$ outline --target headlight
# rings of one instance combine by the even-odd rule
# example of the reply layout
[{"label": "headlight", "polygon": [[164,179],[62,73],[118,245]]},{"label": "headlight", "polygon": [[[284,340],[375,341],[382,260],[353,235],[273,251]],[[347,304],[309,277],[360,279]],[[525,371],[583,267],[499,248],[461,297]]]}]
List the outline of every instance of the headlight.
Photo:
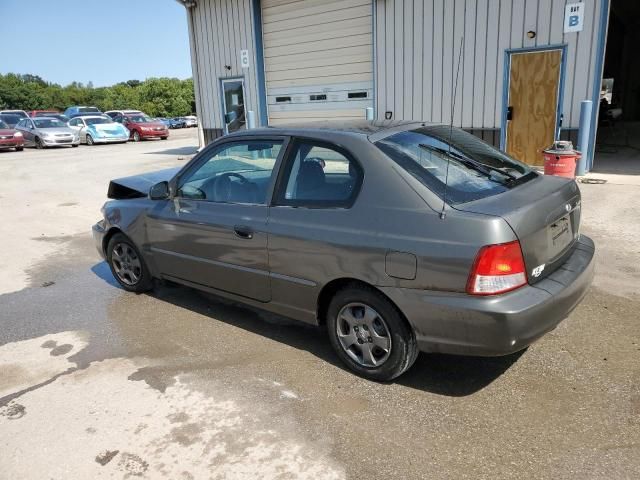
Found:
[{"label": "headlight", "polygon": [[52,133],[44,132],[42,135],[43,137],[48,138],[53,137],[53,134]]},{"label": "headlight", "polygon": [[23,137],[23,134],[22,133],[18,131],[18,133],[17,131],[14,135],[14,137]]}]

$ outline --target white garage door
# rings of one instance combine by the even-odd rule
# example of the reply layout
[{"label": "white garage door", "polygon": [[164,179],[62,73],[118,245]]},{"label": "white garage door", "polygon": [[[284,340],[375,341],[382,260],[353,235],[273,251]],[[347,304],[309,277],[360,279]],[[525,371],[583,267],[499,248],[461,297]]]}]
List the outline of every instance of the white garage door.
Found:
[{"label": "white garage door", "polygon": [[372,0],[262,0],[262,11],[265,70],[269,119],[270,125],[332,119],[364,118],[366,107],[372,106],[373,78],[373,65]]}]

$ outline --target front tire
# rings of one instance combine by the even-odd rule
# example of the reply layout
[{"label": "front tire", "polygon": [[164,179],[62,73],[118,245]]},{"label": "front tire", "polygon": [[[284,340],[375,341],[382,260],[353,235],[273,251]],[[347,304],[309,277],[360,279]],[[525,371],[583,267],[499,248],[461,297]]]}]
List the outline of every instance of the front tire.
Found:
[{"label": "front tire", "polygon": [[25,150],[23,149],[25,148],[21,146],[19,147],[15,147],[15,151],[18,152]]},{"label": "front tire", "polygon": [[141,138],[139,133],[140,132],[134,131],[132,138],[134,142],[140,142]]},{"label": "front tire", "polygon": [[36,149],[43,149],[44,147],[44,145],[42,141],[39,137],[36,137],[35,140],[35,145]]},{"label": "front tire", "polygon": [[112,273],[122,288],[130,292],[141,293],[151,290],[153,285],[153,281],[150,273],[142,256],[135,245],[123,234],[117,232],[109,241],[106,252],[107,256],[107,260]]},{"label": "front tire", "polygon": [[166,136],[162,137],[161,136],[161,140],[166,140],[169,138]]},{"label": "front tire", "polygon": [[371,288],[355,286],[339,291],[331,301],[327,313],[327,327],[332,346],[341,360],[353,371],[366,378],[378,381],[389,381],[399,376],[411,367],[419,353],[414,333],[398,309],[381,293]]},{"label": "front tire", "polygon": [[87,134],[86,137],[86,143],[88,146],[92,146],[94,145],[94,141],[91,135],[89,134]]}]

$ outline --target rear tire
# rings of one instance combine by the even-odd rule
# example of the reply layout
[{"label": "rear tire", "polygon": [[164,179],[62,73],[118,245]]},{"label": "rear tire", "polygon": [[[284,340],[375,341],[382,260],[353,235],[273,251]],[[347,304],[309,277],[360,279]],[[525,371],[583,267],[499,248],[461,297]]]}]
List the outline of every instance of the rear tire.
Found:
[{"label": "rear tire", "polygon": [[132,138],[134,142],[140,142],[141,138],[139,132],[135,131],[134,130]]},{"label": "rear tire", "polygon": [[161,136],[161,140],[166,140],[169,138],[166,136],[162,137]]},{"label": "rear tire", "polygon": [[340,291],[334,296],[328,307],[326,322],[331,343],[338,356],[347,367],[361,376],[375,381],[389,381],[399,376],[412,366],[419,353],[414,332],[396,307],[381,293],[371,288],[353,286]]},{"label": "rear tire", "polygon": [[86,143],[88,146],[92,146],[94,145],[94,141],[91,135],[89,134],[87,134],[86,137]]},{"label": "rear tire", "polygon": [[76,144],[72,144],[72,146],[71,144],[72,148],[76,148],[80,145]]},{"label": "rear tire", "polygon": [[130,292],[141,293],[151,290],[153,286],[153,280],[144,259],[135,245],[123,234],[117,232],[109,241],[106,251],[107,261],[112,272],[115,278],[123,289]]}]

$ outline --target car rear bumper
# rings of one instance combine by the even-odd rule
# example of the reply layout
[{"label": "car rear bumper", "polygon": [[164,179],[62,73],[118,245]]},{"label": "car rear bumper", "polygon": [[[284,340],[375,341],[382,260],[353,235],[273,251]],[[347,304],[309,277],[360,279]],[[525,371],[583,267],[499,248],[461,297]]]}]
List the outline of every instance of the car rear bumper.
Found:
[{"label": "car rear bumper", "polygon": [[523,349],[556,327],[575,308],[585,295],[593,279],[595,246],[591,239],[583,235],[576,244],[575,249],[566,262],[551,274],[534,285],[529,285],[505,294],[493,296],[475,296],[458,293],[447,293],[408,289],[382,287],[381,290],[393,300],[403,312],[414,329],[421,351],[484,356],[497,356],[509,354]]}]

